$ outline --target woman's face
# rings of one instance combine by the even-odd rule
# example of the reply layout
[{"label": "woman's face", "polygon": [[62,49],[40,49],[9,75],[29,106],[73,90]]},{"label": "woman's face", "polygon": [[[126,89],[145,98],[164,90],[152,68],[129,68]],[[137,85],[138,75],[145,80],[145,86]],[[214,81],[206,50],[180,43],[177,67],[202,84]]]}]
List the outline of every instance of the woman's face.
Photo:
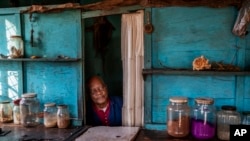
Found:
[{"label": "woman's face", "polygon": [[96,78],[92,79],[92,80],[89,85],[90,91],[90,95],[93,102],[97,105],[102,105],[107,103],[108,101],[108,92],[106,87],[105,84],[101,83],[103,82],[97,78]]}]

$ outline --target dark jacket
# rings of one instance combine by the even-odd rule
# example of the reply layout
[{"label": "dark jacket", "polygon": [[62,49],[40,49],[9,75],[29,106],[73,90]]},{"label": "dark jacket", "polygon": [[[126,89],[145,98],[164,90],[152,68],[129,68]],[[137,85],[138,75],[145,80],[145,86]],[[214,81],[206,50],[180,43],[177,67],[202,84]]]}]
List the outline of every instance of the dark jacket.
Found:
[{"label": "dark jacket", "polygon": [[[111,96],[109,97],[110,101],[110,113],[108,118],[109,124],[109,126],[121,126],[122,124],[122,109],[123,101],[121,97],[115,96]],[[93,107],[91,102],[90,101],[87,105],[87,109],[86,116],[87,125],[98,126],[102,126],[102,122],[101,121],[97,115],[94,111]]]}]

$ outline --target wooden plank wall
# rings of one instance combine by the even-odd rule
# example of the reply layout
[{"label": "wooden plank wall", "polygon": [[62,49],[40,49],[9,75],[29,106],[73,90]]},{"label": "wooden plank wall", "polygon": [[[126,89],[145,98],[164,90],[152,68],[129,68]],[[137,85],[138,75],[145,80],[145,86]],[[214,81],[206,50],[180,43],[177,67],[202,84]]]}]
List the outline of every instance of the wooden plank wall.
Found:
[{"label": "wooden plank wall", "polygon": [[[40,111],[43,112],[44,104],[49,102],[53,102],[57,104],[64,104],[68,105],[71,117],[74,125],[81,125],[83,120],[84,98],[83,99],[84,91],[84,86],[83,81],[84,77],[83,64],[82,34],[81,11],[79,10],[71,10],[54,13],[41,14],[33,13],[32,16],[29,14],[23,14],[17,13],[23,8],[13,8],[0,9],[0,31],[1,36],[0,43],[0,53],[7,55],[8,38],[6,37],[13,35],[21,35],[24,42],[24,59],[10,60],[0,60],[0,95],[8,96],[13,99],[20,98],[23,93],[33,92],[36,93],[40,103]],[[61,61],[54,61],[59,56],[64,56],[75,59],[77,61],[69,61],[65,60]],[[33,55],[41,57],[48,60],[40,61],[29,59]],[[31,43],[33,36],[33,44]],[[33,28],[33,35],[31,34]],[[10,12],[14,9],[13,13]]]},{"label": "wooden plank wall", "polygon": [[[249,37],[244,38],[240,38],[232,34],[233,26],[238,13],[237,8],[233,7],[219,8],[195,7],[168,7],[166,8],[159,8],[147,9],[151,10],[152,22],[155,29],[151,35],[146,35],[145,56],[146,67],[151,68],[168,68],[166,67],[177,69],[192,69],[192,61],[197,57],[203,55],[211,61],[215,61],[218,62],[223,61],[223,63],[236,65],[246,70],[250,63],[249,53]],[[169,103],[169,97],[174,96],[185,96],[189,98],[189,105],[194,106],[194,98],[201,97],[211,97],[215,99],[215,105],[218,110],[222,104],[236,105],[239,111],[250,110],[250,105],[248,104],[250,101],[250,90],[249,86],[250,82],[249,76],[237,76],[231,75],[227,76],[213,75],[197,75],[193,76],[177,75],[164,75],[154,74],[146,77],[145,96],[145,127],[151,129],[166,130],[166,108]],[[237,53],[236,46],[240,47]]]}]

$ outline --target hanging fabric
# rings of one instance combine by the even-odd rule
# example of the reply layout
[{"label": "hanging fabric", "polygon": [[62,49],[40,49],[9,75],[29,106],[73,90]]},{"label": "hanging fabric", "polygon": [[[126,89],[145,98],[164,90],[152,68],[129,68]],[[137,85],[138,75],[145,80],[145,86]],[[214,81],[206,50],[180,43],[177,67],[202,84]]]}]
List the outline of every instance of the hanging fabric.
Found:
[{"label": "hanging fabric", "polygon": [[144,66],[144,34],[143,36],[144,30],[144,10],[139,11],[134,13],[128,14],[122,14],[121,45],[121,52],[123,68],[123,97],[124,99],[122,113],[122,122],[123,126],[142,126],[144,121],[143,122],[144,116],[144,83],[142,75],[142,70]]}]

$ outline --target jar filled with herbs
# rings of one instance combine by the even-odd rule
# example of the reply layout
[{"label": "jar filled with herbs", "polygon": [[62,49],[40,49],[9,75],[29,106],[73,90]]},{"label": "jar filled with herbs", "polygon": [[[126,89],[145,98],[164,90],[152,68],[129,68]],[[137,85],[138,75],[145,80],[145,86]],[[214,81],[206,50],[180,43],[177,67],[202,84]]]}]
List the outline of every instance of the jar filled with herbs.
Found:
[{"label": "jar filled with herbs", "polygon": [[69,126],[70,122],[70,117],[68,109],[68,106],[63,104],[62,105],[58,105],[57,108],[57,124],[58,128],[67,128]]},{"label": "jar filled with herbs", "polygon": [[9,45],[8,47],[9,53],[9,57],[12,58],[22,58],[24,54],[24,49],[23,44],[24,44],[21,36],[15,35],[11,36],[10,37]]},{"label": "jar filled with herbs", "polygon": [[195,101],[195,105],[192,110],[191,129],[192,136],[196,138],[196,139],[203,140],[211,139],[215,136],[216,126],[216,110],[213,104],[214,102],[215,101],[211,98],[196,98]]},{"label": "jar filled with herbs", "polygon": [[230,125],[237,125],[241,124],[241,114],[236,111],[236,107],[234,106],[227,105],[223,105],[221,108],[221,110],[217,112],[217,135],[220,140],[229,140],[230,138]]},{"label": "jar filled with herbs", "polygon": [[47,103],[45,104],[44,105],[44,126],[47,127],[56,127],[57,125],[57,113],[56,104],[54,103]]},{"label": "jar filled with herbs", "polygon": [[1,101],[0,104],[0,122],[4,123],[8,123],[13,121],[13,114],[12,107],[10,101]]},{"label": "jar filled with herbs", "polygon": [[172,97],[169,99],[170,103],[167,107],[167,130],[168,134],[174,137],[184,137],[188,135],[189,133],[189,125],[190,115],[189,117],[190,109],[188,105],[187,106],[188,100],[186,97]]}]

